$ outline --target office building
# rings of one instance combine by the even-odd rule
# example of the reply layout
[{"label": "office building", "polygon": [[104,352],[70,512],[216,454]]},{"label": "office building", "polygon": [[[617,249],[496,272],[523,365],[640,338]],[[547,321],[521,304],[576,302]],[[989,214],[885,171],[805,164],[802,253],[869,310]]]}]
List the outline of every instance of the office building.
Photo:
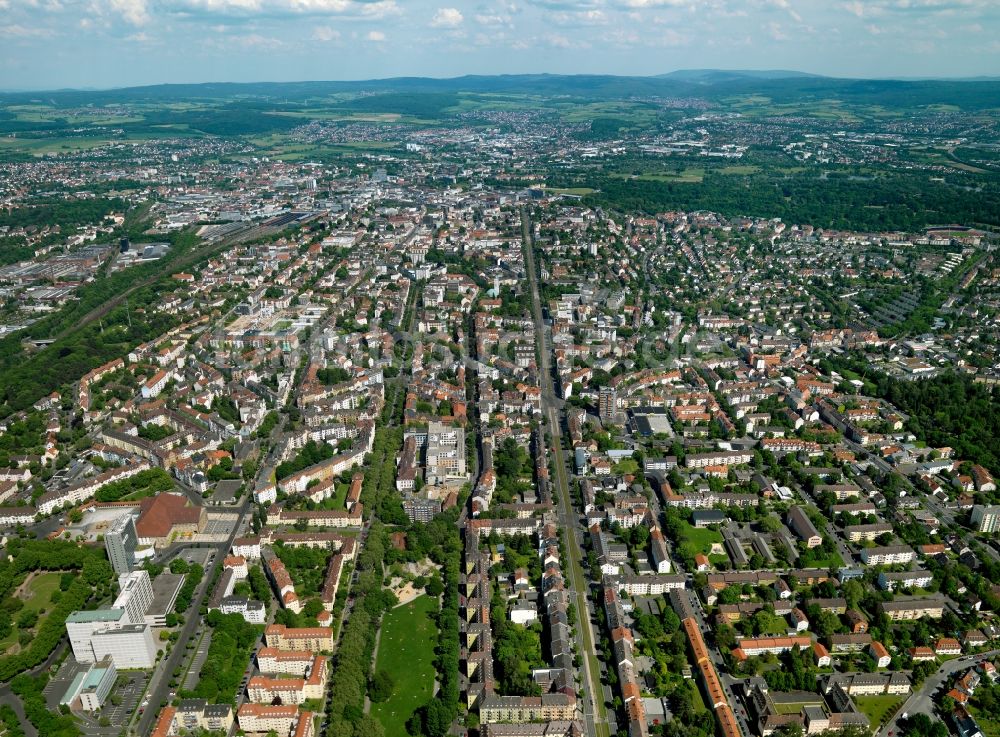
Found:
[{"label": "office building", "polygon": [[152,628],[144,622],[140,624],[127,624],[121,627],[99,630],[92,635],[90,641],[95,661],[110,657],[118,669],[142,669],[154,667],[157,656],[157,649],[153,637]]},{"label": "office building", "polygon": [[108,658],[98,663],[92,664],[85,670],[78,673],[74,678],[61,699],[60,704],[90,712],[97,711],[103,705],[117,678],[117,671],[112,660]]},{"label": "office building", "polygon": [[71,613],[66,620],[67,633],[74,656],[77,661],[83,663],[92,663],[96,661],[90,642],[93,635],[96,631],[108,627],[115,627],[127,624],[126,613],[120,609],[100,609],[102,610],[79,611]]},{"label": "office building", "polygon": [[130,514],[126,514],[114,521],[105,535],[105,545],[108,557],[116,574],[130,573],[136,564],[135,555],[138,539],[134,519]]},{"label": "office building", "polygon": [[152,628],[141,615],[139,623],[130,622],[125,609],[114,608],[110,609],[72,612],[66,619],[67,631],[75,659],[82,663],[94,663],[110,656],[117,669],[149,668],[155,663],[157,651],[152,632]]},{"label": "office building", "polygon": [[153,600],[153,590],[151,580],[147,571],[142,570],[132,572],[120,575],[119,580],[120,593],[112,606],[113,609],[121,609],[125,611],[128,623],[139,624],[145,622],[145,615]]}]

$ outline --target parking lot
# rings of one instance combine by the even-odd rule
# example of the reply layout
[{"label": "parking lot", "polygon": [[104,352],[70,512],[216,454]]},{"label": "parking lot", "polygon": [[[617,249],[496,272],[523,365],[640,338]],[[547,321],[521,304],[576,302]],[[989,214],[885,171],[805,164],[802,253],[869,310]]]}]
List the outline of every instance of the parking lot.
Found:
[{"label": "parking lot", "polygon": [[208,562],[214,551],[208,548],[187,548],[182,550],[176,555],[175,559],[179,559],[191,564],[198,564],[204,567]]},{"label": "parking lot", "polygon": [[48,706],[53,712],[58,711],[60,701],[76,676],[87,669],[88,665],[79,663],[72,657],[68,657],[58,671],[44,687],[43,692]]},{"label": "parking lot", "polygon": [[214,538],[220,537],[227,538],[232,532],[234,526],[238,518],[235,514],[224,517],[209,517],[202,532],[197,537],[197,539]]},{"label": "parking lot", "polygon": [[[120,673],[102,709],[95,713],[75,712],[81,732],[87,737],[110,737],[119,734],[138,707],[148,679],[148,674],[141,671],[126,671]],[[88,666],[77,662],[70,656],[42,692],[47,703],[54,712],[58,710],[60,700],[77,674],[86,670]],[[107,726],[102,726],[101,722],[105,717],[108,721]]]},{"label": "parking lot", "polygon": [[183,682],[181,686],[182,690],[194,690],[200,679],[200,671],[207,657],[208,651],[212,638],[212,629],[206,629],[204,636],[196,649],[191,661]]}]

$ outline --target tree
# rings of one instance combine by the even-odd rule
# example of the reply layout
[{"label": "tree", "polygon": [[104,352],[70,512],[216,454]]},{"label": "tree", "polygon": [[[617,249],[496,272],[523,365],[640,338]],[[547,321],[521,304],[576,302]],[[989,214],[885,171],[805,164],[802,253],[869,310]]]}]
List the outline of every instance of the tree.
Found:
[{"label": "tree", "polygon": [[427,594],[433,597],[438,597],[443,593],[444,587],[439,577],[437,576],[430,577],[425,586],[425,590]]},{"label": "tree", "polygon": [[364,714],[354,723],[354,737],[384,737],[385,733],[383,726],[375,717],[370,714]]},{"label": "tree", "polygon": [[774,733],[780,737],[803,737],[804,732],[802,726],[795,722],[789,722],[779,727]]},{"label": "tree", "polygon": [[369,697],[372,701],[377,703],[387,701],[393,693],[395,684],[391,674],[384,670],[378,670],[372,677],[369,682]]},{"label": "tree", "polygon": [[772,514],[764,517],[760,520],[760,525],[763,531],[769,534],[773,534],[778,532],[782,526],[780,519]]}]

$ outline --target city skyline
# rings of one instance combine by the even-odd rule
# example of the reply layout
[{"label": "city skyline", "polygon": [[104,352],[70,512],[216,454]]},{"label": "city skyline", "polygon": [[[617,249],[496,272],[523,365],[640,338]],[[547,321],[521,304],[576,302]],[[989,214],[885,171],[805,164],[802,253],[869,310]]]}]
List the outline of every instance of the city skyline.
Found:
[{"label": "city skyline", "polygon": [[10,90],[116,87],[164,83],[379,79],[402,76],[455,77],[467,74],[606,74],[646,76],[693,68],[744,69],[788,69],[834,77],[879,78],[936,78],[989,76],[1000,66],[1000,44],[994,37],[1000,22],[1000,8],[985,0],[889,0],[833,2],[774,0],[587,0],[577,3],[552,0],[535,3],[371,0],[0,0],[8,21],[0,31],[0,88]]}]

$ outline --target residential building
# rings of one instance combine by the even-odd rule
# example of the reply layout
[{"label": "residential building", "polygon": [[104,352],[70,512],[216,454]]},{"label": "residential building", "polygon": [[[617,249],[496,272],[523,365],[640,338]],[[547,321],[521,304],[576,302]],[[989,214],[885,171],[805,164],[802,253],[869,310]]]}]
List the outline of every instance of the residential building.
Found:
[{"label": "residential building", "polygon": [[997,532],[1000,528],[1000,505],[975,505],[972,509],[970,519],[975,528],[978,532],[990,534]]},{"label": "residential building", "polygon": [[913,620],[925,617],[938,619],[942,617],[945,605],[944,598],[938,594],[929,596],[898,597],[892,601],[880,604],[881,609],[892,621],[900,621]]}]

